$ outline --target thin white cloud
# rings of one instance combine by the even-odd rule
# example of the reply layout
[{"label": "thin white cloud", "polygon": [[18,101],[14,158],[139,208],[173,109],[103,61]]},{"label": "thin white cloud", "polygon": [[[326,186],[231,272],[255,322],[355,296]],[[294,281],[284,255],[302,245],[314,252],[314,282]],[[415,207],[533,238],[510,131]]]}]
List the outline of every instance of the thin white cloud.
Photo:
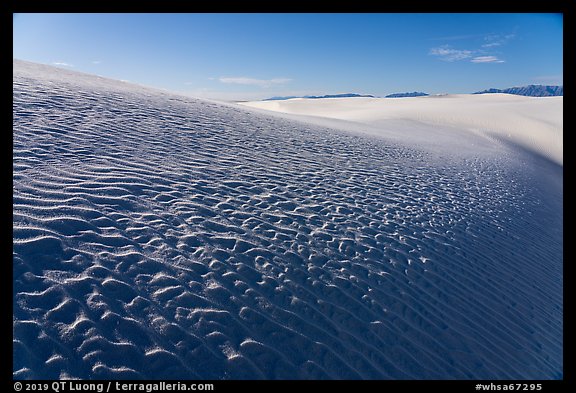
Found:
[{"label": "thin white cloud", "polygon": [[496,34],[492,33],[479,36],[477,35],[443,37],[444,40],[461,40],[481,37],[481,43],[476,42],[476,45],[470,49],[455,49],[448,44],[437,47],[430,48],[429,55],[435,56],[440,60],[448,62],[452,62],[465,60],[474,63],[503,63],[506,62],[495,55],[500,54],[501,48],[517,37],[516,31],[516,27],[513,32],[508,34]]},{"label": "thin white cloud", "polygon": [[94,60],[90,63],[97,65],[102,63],[102,61],[100,60]]},{"label": "thin white cloud", "polygon": [[441,60],[449,62],[459,61],[462,60],[467,59],[473,56],[473,51],[467,50],[454,49],[447,45],[430,49],[429,54],[437,57]]},{"label": "thin white cloud", "polygon": [[52,62],[52,65],[67,67],[74,67],[74,65],[64,62],[59,61],[57,62]]},{"label": "thin white cloud", "polygon": [[499,57],[493,56],[477,56],[470,60],[473,63],[504,63],[505,61],[498,58]]},{"label": "thin white cloud", "polygon": [[491,42],[482,45],[482,48],[489,48],[501,46],[503,44],[500,42]]},{"label": "thin white cloud", "polygon": [[266,88],[278,85],[285,84],[291,81],[292,79],[285,78],[263,79],[259,79],[244,77],[220,77],[218,80],[222,83],[248,85],[259,86],[257,87]]},{"label": "thin white cloud", "polygon": [[510,41],[516,37],[516,33],[513,33],[504,35],[495,34],[491,34],[484,37],[485,44],[481,45],[482,48],[492,48],[502,46],[506,44]]},{"label": "thin white cloud", "polygon": [[456,35],[439,37],[431,38],[428,40],[441,41],[451,41],[466,40],[482,38],[485,35],[481,34],[469,34],[467,35]]}]

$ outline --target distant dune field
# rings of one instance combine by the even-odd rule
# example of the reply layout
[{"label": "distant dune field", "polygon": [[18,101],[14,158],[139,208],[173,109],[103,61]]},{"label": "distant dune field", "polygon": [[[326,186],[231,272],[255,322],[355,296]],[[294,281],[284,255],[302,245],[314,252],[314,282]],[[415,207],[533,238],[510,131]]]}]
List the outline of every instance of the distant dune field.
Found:
[{"label": "distant dune field", "polygon": [[[375,132],[390,136],[398,135],[398,123],[392,121],[416,122],[452,130],[456,133],[468,132],[478,133],[511,142],[547,158],[560,165],[563,165],[563,97],[529,97],[506,94],[485,94],[481,95],[463,94],[404,98],[400,99],[382,98],[342,98],[317,100],[307,99],[294,99],[279,101],[256,101],[241,104],[247,106],[285,113],[343,120],[369,125],[380,130]],[[412,134],[401,131],[401,139],[407,139],[412,144],[415,140]],[[446,142],[449,146],[455,138],[467,138],[455,133]],[[425,145],[430,142],[429,135],[424,135],[421,142]]]}]

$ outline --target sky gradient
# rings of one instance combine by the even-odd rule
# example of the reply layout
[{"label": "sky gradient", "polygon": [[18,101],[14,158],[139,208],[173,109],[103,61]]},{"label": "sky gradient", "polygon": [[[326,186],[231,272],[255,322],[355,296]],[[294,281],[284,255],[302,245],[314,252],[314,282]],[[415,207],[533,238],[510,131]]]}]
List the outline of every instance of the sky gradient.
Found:
[{"label": "sky gradient", "polygon": [[254,100],[280,95],[335,94],[349,92],[382,96],[397,92],[421,91],[429,93],[468,93],[489,88],[503,88],[532,84],[563,85],[563,20],[561,14],[15,14],[13,18],[13,57],[132,82],[198,97],[226,100]]}]

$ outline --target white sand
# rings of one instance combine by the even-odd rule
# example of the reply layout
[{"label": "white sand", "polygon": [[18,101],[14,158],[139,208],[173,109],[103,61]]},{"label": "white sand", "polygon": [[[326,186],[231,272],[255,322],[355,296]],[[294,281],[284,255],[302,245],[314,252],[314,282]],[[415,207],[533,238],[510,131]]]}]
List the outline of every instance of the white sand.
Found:
[{"label": "white sand", "polygon": [[[493,94],[473,95],[458,95],[432,96],[395,99],[389,98],[347,98],[325,99],[294,99],[279,101],[261,101],[241,103],[246,106],[285,113],[345,120],[370,125],[372,133],[376,128],[382,135],[397,136],[400,131],[403,138],[411,138],[411,129],[417,127],[406,122],[418,122],[441,128],[453,130],[454,134],[442,143],[451,144],[450,139],[465,138],[462,132],[480,133],[487,136],[514,143],[562,165],[563,161],[563,97],[528,97],[505,94]],[[400,125],[399,121],[403,121],[408,124]]]},{"label": "white sand", "polygon": [[[563,293],[562,171],[557,165],[530,159],[495,141],[473,134],[455,142],[452,130],[420,125],[418,139],[401,135],[414,129],[415,121],[397,121],[397,140],[419,142],[417,146],[258,113],[251,109],[192,99],[75,72],[15,60],[13,78],[13,377],[17,379],[277,379],[561,379],[563,375]],[[495,97],[517,108],[535,100]],[[468,98],[423,99],[416,102],[467,102]],[[413,116],[407,100],[392,103]],[[469,101],[492,102],[494,97],[473,97]],[[347,118],[366,117],[358,107]],[[439,139],[441,149],[422,149]],[[314,105],[338,105],[338,101],[316,101]],[[430,119],[434,110],[421,114]]]}]

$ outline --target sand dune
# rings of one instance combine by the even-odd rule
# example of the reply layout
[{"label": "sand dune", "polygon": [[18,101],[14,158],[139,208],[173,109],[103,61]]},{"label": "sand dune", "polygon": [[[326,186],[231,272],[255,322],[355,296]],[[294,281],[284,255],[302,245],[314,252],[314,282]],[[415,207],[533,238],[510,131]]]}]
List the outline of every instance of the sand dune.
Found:
[{"label": "sand dune", "polygon": [[[286,113],[342,120],[373,126],[363,131],[383,134],[389,137],[399,136],[401,140],[408,139],[409,143],[415,143],[414,137],[420,136],[419,140],[424,146],[432,139],[427,131],[422,135],[414,135],[415,132],[398,134],[397,129],[400,121],[420,123],[438,128],[442,127],[452,132],[449,138],[441,142],[451,147],[453,138],[468,138],[461,133],[470,132],[510,142],[527,149],[559,164],[563,165],[563,97],[528,97],[506,94],[494,94],[474,95],[461,95],[428,96],[398,99],[384,98],[344,98],[316,100],[312,99],[294,99],[279,101],[261,101],[242,103],[247,106]],[[346,123],[342,123],[341,127],[346,127]]]},{"label": "sand dune", "polygon": [[453,143],[458,149],[435,151],[389,138],[349,133],[238,107],[193,99],[97,77],[14,60],[13,147],[13,378],[281,379],[562,379],[562,173],[558,167],[476,134]]}]

